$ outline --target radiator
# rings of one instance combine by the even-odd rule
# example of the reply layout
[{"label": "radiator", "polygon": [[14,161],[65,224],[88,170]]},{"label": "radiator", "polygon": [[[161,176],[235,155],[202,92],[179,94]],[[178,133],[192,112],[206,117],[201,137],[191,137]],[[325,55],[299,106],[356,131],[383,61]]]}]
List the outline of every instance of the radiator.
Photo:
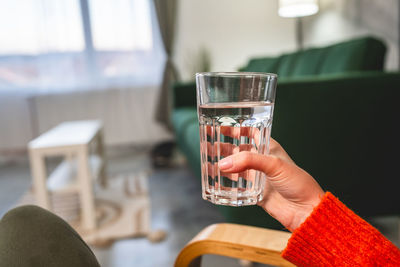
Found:
[{"label": "radiator", "polygon": [[160,141],[171,139],[173,135],[155,121],[154,116],[156,101],[158,93],[158,87],[149,87],[145,88],[119,88],[103,90],[90,90],[28,96],[22,94],[0,95],[0,153],[13,151],[24,150],[29,141],[44,132],[64,121],[87,119],[101,119],[104,125],[104,137],[105,145],[146,144],[154,144]]}]

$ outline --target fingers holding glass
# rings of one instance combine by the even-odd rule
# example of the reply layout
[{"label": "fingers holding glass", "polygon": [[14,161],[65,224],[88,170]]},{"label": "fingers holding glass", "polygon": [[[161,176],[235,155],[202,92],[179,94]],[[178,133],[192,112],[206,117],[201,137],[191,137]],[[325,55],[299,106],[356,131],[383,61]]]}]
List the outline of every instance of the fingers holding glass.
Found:
[{"label": "fingers holding glass", "polygon": [[204,171],[207,175],[208,186],[210,186],[216,190],[227,190],[241,188],[247,189],[252,187],[257,173],[253,170],[248,170],[238,173],[227,173],[221,172],[218,166],[219,160],[232,155],[243,151],[256,152],[260,141],[260,130],[253,127],[244,127],[222,126],[217,127],[207,126],[205,128],[205,137],[207,140],[206,145],[202,147],[204,152],[203,155],[207,155],[207,164]]}]

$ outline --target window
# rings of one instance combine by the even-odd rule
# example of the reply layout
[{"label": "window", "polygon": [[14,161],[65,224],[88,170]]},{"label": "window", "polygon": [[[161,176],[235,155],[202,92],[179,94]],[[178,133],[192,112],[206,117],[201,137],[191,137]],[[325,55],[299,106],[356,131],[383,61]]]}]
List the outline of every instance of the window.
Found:
[{"label": "window", "polygon": [[94,88],[101,88],[117,86],[133,86],[160,82],[163,66],[164,54],[158,30],[151,0],[1,0],[0,15],[0,90],[12,90],[53,91],[69,89]]},{"label": "window", "polygon": [[110,0],[89,0],[90,6],[93,37],[94,46],[96,50],[111,51],[131,51],[135,50],[150,51],[152,48],[152,36],[150,12],[149,2],[146,0],[138,0],[134,1],[130,0],[119,0],[110,5]]}]

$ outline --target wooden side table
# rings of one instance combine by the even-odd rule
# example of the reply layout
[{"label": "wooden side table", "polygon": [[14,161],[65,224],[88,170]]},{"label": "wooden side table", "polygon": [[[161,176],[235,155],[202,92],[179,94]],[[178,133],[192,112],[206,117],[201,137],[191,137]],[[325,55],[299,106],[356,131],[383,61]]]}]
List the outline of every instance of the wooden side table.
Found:
[{"label": "wooden side table", "polygon": [[[103,148],[103,142],[102,123],[97,120],[90,120],[86,121],[71,121],[62,123],[31,141],[28,146],[33,184],[35,197],[38,205],[46,209],[51,210],[51,204],[48,192],[78,192],[80,198],[82,227],[86,230],[96,229],[95,199],[94,201],[94,180],[100,178],[103,185],[105,184],[106,180],[105,162]],[[64,156],[65,160],[47,177],[45,158],[53,156]],[[91,153],[92,144],[95,146],[96,153]]]}]

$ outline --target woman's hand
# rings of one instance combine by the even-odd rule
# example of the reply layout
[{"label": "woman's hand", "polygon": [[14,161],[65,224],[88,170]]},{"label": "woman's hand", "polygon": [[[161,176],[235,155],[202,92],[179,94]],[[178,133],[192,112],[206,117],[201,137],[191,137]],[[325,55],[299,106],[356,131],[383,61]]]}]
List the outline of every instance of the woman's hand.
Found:
[{"label": "woman's hand", "polygon": [[252,169],[264,172],[267,176],[263,200],[258,203],[262,208],[289,230],[294,231],[311,213],[314,207],[318,205],[324,193],[318,183],[305,171],[296,165],[282,147],[276,141],[270,138],[270,155],[262,155],[248,151],[237,153],[223,159],[219,162],[219,169],[225,173],[238,173],[248,169]]}]

